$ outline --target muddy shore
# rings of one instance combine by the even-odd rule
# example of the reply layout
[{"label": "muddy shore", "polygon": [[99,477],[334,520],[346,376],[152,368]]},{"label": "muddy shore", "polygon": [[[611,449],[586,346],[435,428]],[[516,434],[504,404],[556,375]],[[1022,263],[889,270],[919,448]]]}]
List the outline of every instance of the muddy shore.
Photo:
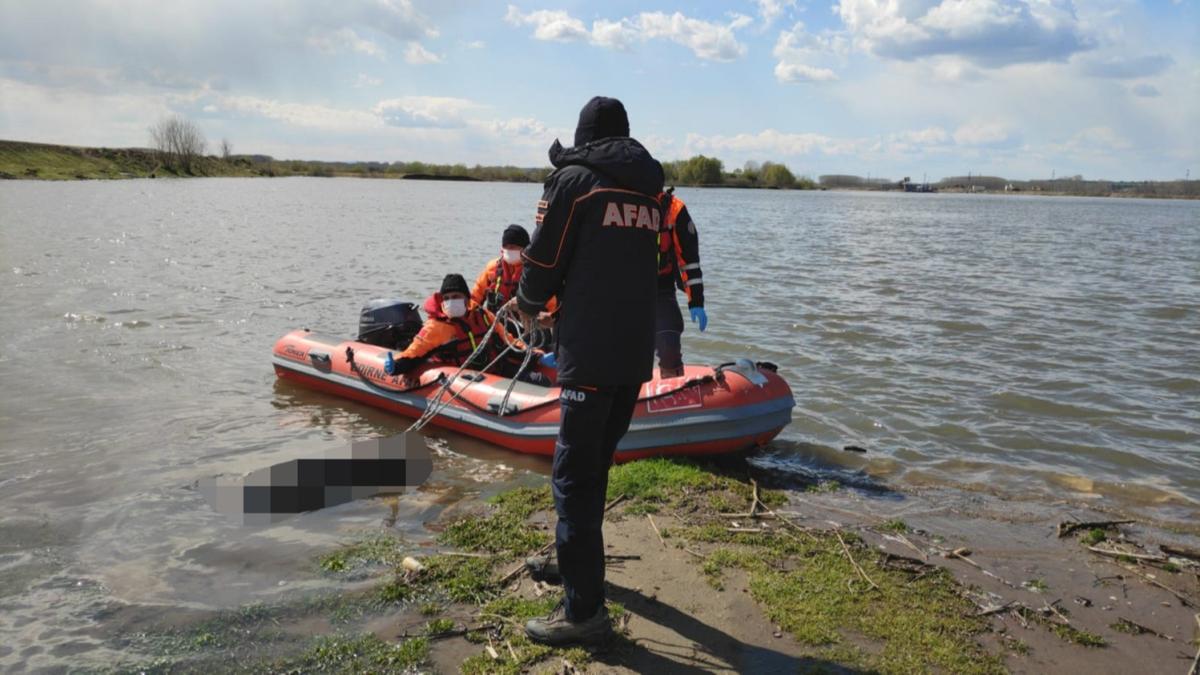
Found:
[{"label": "muddy shore", "polygon": [[553,517],[542,481],[481,500],[455,502],[430,524],[428,540],[402,541],[386,527],[356,533],[346,545],[314,562],[314,573],[343,580],[342,592],[270,606],[254,605],[233,612],[172,614],[153,629],[128,634],[120,627],[156,625],[148,609],[115,608],[106,629],[115,647],[147,657],[115,669],[172,672],[223,670],[357,672],[386,670],[424,672],[1055,672],[1187,672],[1200,640],[1200,565],[1196,532],[1171,531],[1142,522],[1081,527],[1059,536],[1070,524],[1126,520],[1070,501],[1044,504],[945,489],[899,491],[850,489],[825,482],[802,491],[772,489],[770,477],[746,472],[746,467],[654,460],[614,468],[606,528],[610,612],[619,636],[603,648],[552,650],[527,643],[519,628],[524,618],[552,608],[559,589],[528,579],[518,561],[551,540]]}]

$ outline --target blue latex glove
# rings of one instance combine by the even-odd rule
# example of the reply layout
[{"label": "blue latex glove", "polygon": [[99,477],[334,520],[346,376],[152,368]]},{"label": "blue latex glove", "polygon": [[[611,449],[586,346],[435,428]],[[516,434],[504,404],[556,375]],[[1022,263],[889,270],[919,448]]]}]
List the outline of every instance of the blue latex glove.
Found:
[{"label": "blue latex glove", "polygon": [[701,332],[705,331],[707,324],[707,316],[704,308],[700,307],[690,308],[691,322],[699,324],[699,329]]},{"label": "blue latex glove", "polygon": [[384,369],[387,375],[395,375],[395,363],[392,352],[388,351],[386,355],[384,365]]},{"label": "blue latex glove", "polygon": [[548,352],[541,355],[539,363],[549,368],[557,370],[558,366],[554,352]]}]

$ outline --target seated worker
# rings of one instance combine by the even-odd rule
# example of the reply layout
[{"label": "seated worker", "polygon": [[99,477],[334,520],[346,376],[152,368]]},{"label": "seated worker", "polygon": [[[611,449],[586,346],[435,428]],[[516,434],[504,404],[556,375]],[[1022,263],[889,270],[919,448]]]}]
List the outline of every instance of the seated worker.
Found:
[{"label": "seated worker", "polygon": [[[496,259],[489,261],[478,277],[471,293],[471,301],[492,312],[496,311],[513,297],[523,272],[522,254],[530,241],[530,236],[524,227],[511,223],[502,233],[501,255]],[[539,316],[543,328],[549,328],[548,321],[557,308],[557,302],[553,297],[547,304],[543,315]]]},{"label": "seated worker", "polygon": [[[454,366],[466,364],[468,368],[479,369],[489,364],[503,349],[502,340],[520,345],[505,333],[503,337],[493,334],[488,344],[470,363],[466,363],[491,327],[495,319],[494,314],[468,300],[469,289],[464,278],[458,274],[447,274],[438,293],[432,294],[426,301],[424,307],[429,317],[410,344],[393,360],[390,354],[386,367],[388,374],[406,374],[425,362]],[[522,354],[514,353],[508,358],[502,359],[492,367],[492,373],[505,377],[513,377],[519,369],[522,358]],[[549,387],[549,378],[531,368],[520,375],[519,380]],[[554,367],[553,355],[537,354],[532,363]]]}]

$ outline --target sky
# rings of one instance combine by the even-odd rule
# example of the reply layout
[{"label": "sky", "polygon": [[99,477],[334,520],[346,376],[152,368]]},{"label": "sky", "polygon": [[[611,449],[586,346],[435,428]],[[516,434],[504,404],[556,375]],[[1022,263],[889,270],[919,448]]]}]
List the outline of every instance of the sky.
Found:
[{"label": "sky", "polygon": [[0,139],[111,147],[148,146],[150,125],[170,114],[196,122],[214,147],[226,138],[236,153],[268,154],[280,158],[547,166],[546,150],[556,137],[570,144],[579,109],[593,95],[616,96],[626,104],[633,134],[660,160],[715,155],[731,170],[749,161],[785,162],[799,176],[844,173],[896,179],[981,174],[1023,179],[1076,175],[1091,179],[1179,179],[1200,169],[1200,0],[825,0],[756,0],[709,2],[522,0],[510,3],[469,0],[0,0]]}]

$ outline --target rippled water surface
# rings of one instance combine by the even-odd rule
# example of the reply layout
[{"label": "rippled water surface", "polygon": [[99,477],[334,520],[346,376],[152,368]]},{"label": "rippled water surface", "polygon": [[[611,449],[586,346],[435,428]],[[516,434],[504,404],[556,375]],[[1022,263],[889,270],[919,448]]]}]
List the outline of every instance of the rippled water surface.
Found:
[{"label": "rippled water surface", "polygon": [[[268,358],[276,337],[297,326],[350,335],[363,300],[384,295],[421,301],[449,270],[473,277],[496,249],[503,224],[530,223],[540,186],[296,178],[54,183],[0,182],[0,611],[0,666],[32,667],[114,657],[98,628],[115,603],[208,607],[228,606],[321,584],[310,558],[354,529],[386,521],[418,542],[427,536],[421,524],[461,495],[524,479],[545,465],[460,438],[440,439],[436,476],[423,496],[347,505],[266,528],[245,528],[211,511],[193,486],[202,477],[248,471],[407,426],[381,412],[276,383]],[[700,225],[710,324],[704,335],[689,329],[683,340],[688,361],[717,362],[744,355],[778,363],[798,398],[792,424],[755,462],[786,472],[905,484],[947,483],[1056,498],[1066,494],[1185,523],[1200,516],[1200,202],[684,189],[679,191]]]}]

